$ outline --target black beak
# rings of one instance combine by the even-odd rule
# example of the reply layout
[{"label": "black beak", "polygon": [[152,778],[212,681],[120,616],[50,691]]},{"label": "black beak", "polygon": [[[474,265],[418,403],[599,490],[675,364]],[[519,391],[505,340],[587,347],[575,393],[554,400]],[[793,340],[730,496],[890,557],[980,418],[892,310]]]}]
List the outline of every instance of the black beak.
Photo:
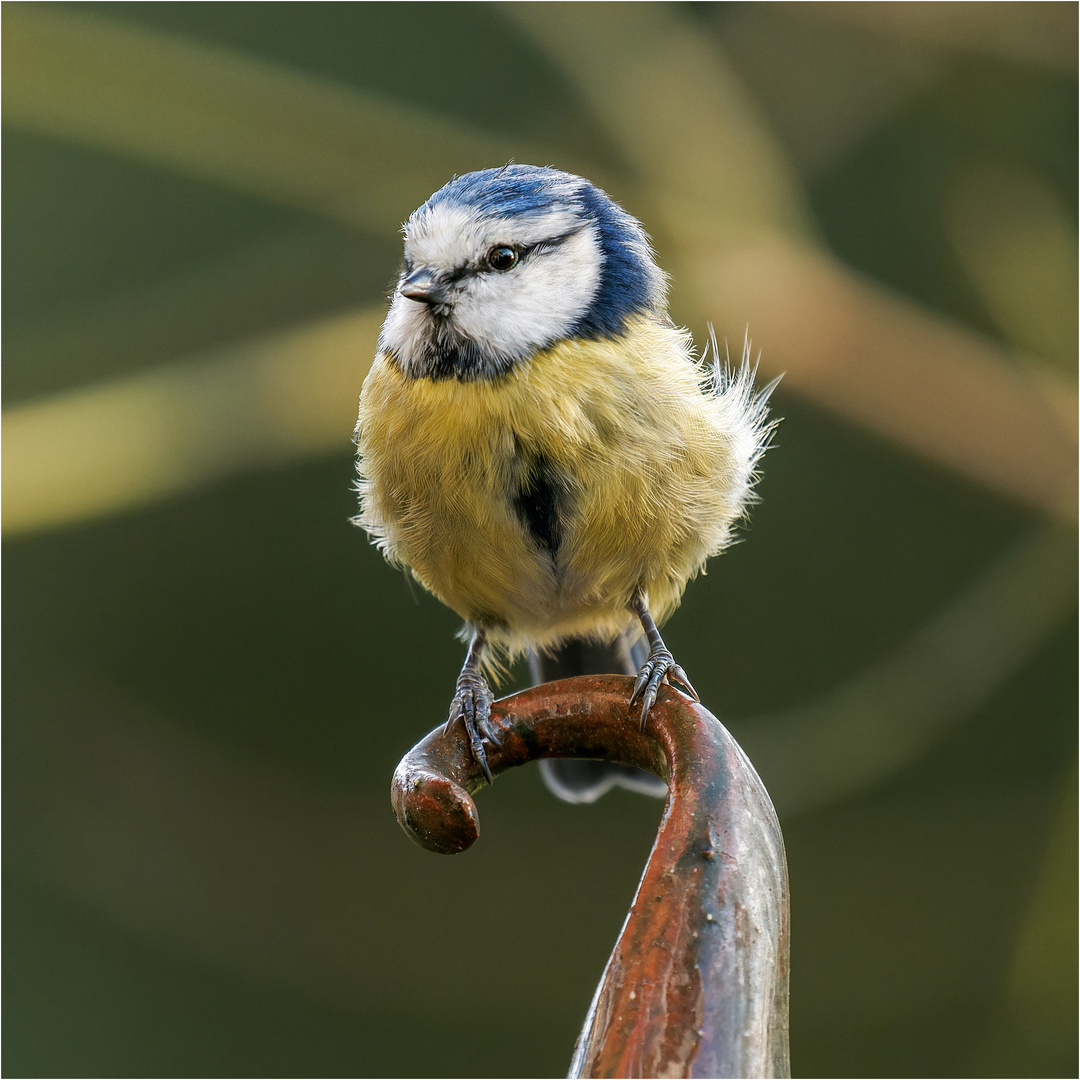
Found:
[{"label": "black beak", "polygon": [[447,289],[445,284],[438,282],[433,272],[427,268],[421,268],[414,271],[404,278],[399,285],[398,290],[406,298],[431,305],[440,305],[445,303],[447,298]]}]

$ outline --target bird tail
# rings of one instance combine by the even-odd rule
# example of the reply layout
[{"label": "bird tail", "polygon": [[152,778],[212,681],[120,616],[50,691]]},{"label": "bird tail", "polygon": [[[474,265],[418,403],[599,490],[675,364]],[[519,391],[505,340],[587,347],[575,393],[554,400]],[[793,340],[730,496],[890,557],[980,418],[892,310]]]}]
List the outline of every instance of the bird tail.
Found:
[{"label": "bird tail", "polygon": [[[547,787],[559,798],[569,803],[593,803],[615,786],[662,798],[667,795],[667,785],[652,773],[630,766],[604,761],[567,758],[553,758],[540,760],[541,774]],[[529,661],[534,684],[582,675],[621,673],[635,675],[645,660],[646,647],[643,639],[631,640],[630,629],[613,642],[601,643],[579,638],[569,639],[548,653],[530,652]]]}]

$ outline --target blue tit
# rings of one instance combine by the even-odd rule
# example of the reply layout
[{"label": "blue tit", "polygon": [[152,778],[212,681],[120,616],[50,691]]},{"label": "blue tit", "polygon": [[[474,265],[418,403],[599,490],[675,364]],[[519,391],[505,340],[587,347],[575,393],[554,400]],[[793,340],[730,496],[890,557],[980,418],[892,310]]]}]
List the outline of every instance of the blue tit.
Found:
[{"label": "blue tit", "polygon": [[[694,692],[656,628],[677,606],[687,581],[732,541],[735,524],[751,502],[757,464],[769,438],[768,389],[757,393],[746,355],[734,374],[715,355],[698,360],[690,337],[666,316],[666,282],[642,225],[588,180],[552,168],[512,164],[455,177],[412,214],[404,228],[404,262],[379,339],[377,356],[362,388],[357,433],[361,525],[385,555],[464,619],[469,643],[447,723],[463,722],[473,753],[490,779],[483,742],[498,738],[489,721],[492,693],[486,676],[494,657],[531,654],[535,677],[622,670],[638,676],[629,702],[640,703],[643,724],[664,680]],[[569,801],[590,801],[613,783],[650,787],[622,766],[567,760],[544,762],[547,784]]]}]

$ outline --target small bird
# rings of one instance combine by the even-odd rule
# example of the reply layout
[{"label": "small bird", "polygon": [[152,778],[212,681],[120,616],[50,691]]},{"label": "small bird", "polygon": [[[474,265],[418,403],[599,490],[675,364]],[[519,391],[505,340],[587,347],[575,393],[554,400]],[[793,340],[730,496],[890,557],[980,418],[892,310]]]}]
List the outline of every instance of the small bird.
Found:
[{"label": "small bird", "polygon": [[[697,695],[656,628],[677,606],[687,581],[733,540],[733,527],[752,501],[757,463],[771,436],[766,402],[774,384],[757,393],[747,351],[737,372],[727,370],[712,339],[712,357],[697,358],[689,334],[672,323],[666,312],[667,283],[641,224],[587,179],[551,168],[513,164],[456,176],[413,213],[404,227],[404,260],[361,397],[357,430],[360,512],[356,520],[385,554],[465,620],[468,647],[446,726],[463,722],[473,754],[490,779],[484,741],[499,742],[490,714],[493,697],[486,674],[496,657],[529,654],[535,678],[621,670],[638,676],[629,703],[640,702],[643,725],[663,681]],[[567,801],[591,801],[614,783],[663,793],[662,782],[610,762],[542,761],[547,784]]]}]

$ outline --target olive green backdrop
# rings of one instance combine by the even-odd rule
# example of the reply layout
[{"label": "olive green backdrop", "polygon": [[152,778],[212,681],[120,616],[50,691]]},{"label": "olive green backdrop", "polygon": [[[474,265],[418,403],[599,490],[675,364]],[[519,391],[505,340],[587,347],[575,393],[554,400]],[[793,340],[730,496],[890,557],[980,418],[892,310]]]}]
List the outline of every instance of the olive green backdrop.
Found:
[{"label": "olive green backdrop", "polygon": [[1076,1075],[1075,434],[1076,382],[1076,6],[1071,4],[744,4],[5,3],[4,683],[7,1076],[560,1076],[649,851],[661,805],[620,792],[584,809],[554,802],[529,767],[478,797],[484,836],[462,857],[439,858],[412,846],[390,817],[388,783],[400,754],[444,717],[462,652],[455,617],[387,566],[351,524],[351,418],[399,251],[398,223],[450,174],[515,158],[587,172],[647,223],[672,282],[673,314],[704,341],[710,318],[736,351],[748,326],[764,374],[788,373],[773,401],[783,417],[744,539],[691,585],[665,636],[709,706],[743,742],[773,794],[785,829],[792,882],[792,1068],[801,1076]]}]

